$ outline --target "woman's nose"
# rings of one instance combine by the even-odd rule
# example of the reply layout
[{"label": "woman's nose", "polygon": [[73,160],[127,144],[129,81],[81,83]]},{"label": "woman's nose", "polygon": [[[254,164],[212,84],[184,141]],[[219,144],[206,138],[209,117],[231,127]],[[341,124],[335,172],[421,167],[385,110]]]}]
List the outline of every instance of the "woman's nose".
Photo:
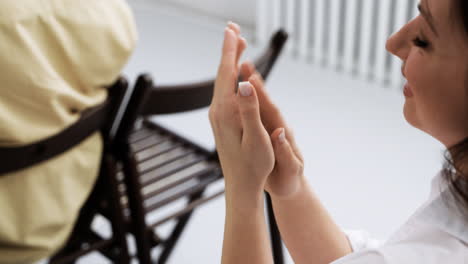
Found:
[{"label": "woman's nose", "polygon": [[405,61],[409,51],[409,41],[406,41],[407,37],[405,33],[406,32],[405,28],[402,28],[401,30],[395,33],[387,40],[386,45],[386,50],[392,54],[398,57],[403,61]]}]

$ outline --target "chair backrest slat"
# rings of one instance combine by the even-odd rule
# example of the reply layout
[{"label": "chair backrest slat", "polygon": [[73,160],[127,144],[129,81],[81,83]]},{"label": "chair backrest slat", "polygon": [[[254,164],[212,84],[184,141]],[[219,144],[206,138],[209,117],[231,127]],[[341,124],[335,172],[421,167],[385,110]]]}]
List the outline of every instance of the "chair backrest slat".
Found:
[{"label": "chair backrest slat", "polygon": [[3,160],[0,164],[0,176],[9,173],[30,167],[53,158],[76,146],[96,131],[101,131],[107,145],[111,141],[110,132],[123,97],[126,91],[127,84],[125,79],[119,78],[115,84],[110,89],[108,99],[103,103],[90,109],[85,110],[78,121],[54,135],[36,142],[22,146],[4,147],[0,147],[0,160]]}]

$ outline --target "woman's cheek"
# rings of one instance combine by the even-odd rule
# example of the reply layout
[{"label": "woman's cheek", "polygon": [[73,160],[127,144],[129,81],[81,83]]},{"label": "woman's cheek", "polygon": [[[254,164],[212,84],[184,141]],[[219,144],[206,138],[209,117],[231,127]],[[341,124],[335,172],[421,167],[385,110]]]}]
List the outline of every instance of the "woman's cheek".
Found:
[{"label": "woman's cheek", "polygon": [[427,132],[431,126],[431,116],[433,115],[431,105],[433,105],[433,88],[431,72],[426,56],[424,56],[419,48],[414,47],[410,53],[407,59],[404,71],[405,71],[406,78],[411,89],[413,96],[406,99],[404,112],[406,120],[415,127]]},{"label": "woman's cheek", "polygon": [[404,71],[408,82],[414,95],[417,96],[422,88],[426,79],[425,76],[426,75],[422,56],[418,53],[420,52],[415,48],[411,52],[407,59]]}]

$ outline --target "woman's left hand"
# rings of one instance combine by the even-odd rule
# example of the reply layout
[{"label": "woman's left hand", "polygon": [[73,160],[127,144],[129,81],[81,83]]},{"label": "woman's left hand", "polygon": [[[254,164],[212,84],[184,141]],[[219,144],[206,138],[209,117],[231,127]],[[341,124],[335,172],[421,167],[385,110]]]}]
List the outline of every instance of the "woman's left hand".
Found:
[{"label": "woman's left hand", "polygon": [[275,163],[274,151],[270,137],[262,123],[259,108],[259,103],[256,92],[252,85],[248,82],[240,83],[236,94],[236,88],[239,74],[238,59],[246,47],[246,41],[240,35],[239,27],[231,23],[225,30],[221,61],[216,79],[213,98],[209,111],[209,118],[214,135],[219,157],[225,180],[227,197],[234,194],[239,198],[246,198],[246,201],[263,193],[267,177],[273,170]]}]

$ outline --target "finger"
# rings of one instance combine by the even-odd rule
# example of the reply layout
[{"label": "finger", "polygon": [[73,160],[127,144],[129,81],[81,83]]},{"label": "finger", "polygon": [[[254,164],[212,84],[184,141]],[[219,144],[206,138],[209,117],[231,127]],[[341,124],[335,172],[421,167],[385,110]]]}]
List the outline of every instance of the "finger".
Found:
[{"label": "finger", "polygon": [[257,93],[260,106],[261,116],[264,123],[265,127],[269,133],[272,133],[275,128],[282,127],[288,127],[280,111],[276,106],[264,87],[264,83],[263,79],[260,74],[256,72],[249,78],[249,82],[253,85]]},{"label": "finger", "polygon": [[237,35],[240,35],[241,33],[241,29],[239,25],[231,21],[228,22],[228,27],[234,31]]},{"label": "finger", "polygon": [[296,160],[296,156],[292,147],[287,137],[287,130],[284,128],[278,128],[272,133],[271,137],[275,154],[276,164],[276,170],[281,174],[293,174],[297,172],[297,168],[296,164],[298,164],[298,160]]},{"label": "finger", "polygon": [[234,31],[227,27],[225,30],[221,61],[218,70],[217,79],[216,79],[214,95],[215,98],[228,96],[234,94],[238,70],[237,69],[236,59],[237,57],[238,44],[237,43],[238,39]]},{"label": "finger", "polygon": [[248,81],[251,76],[255,73],[255,68],[254,64],[250,61],[245,61],[245,62],[241,64],[240,69],[241,80],[244,81]]},{"label": "finger", "polygon": [[255,90],[252,85],[248,82],[239,82],[238,100],[239,112],[243,130],[243,139],[250,136],[253,138],[260,136],[265,130],[261,121],[258,100]]},{"label": "finger", "polygon": [[236,65],[240,64],[239,63],[239,61],[243,53],[247,47],[247,41],[244,37],[240,36],[239,38],[238,47],[238,51],[236,59]]},{"label": "finger", "polygon": [[291,129],[289,128],[278,107],[276,106],[264,87],[264,83],[263,79],[259,73],[255,72],[249,79],[249,81],[254,87],[257,93],[258,98],[260,106],[260,110],[262,121],[267,131],[271,134],[277,127],[284,127],[287,131],[286,136],[293,150],[298,158],[302,160],[302,155],[297,145]]},{"label": "finger", "polygon": [[231,68],[234,66],[236,57],[237,57],[238,45],[238,37],[233,30],[228,27],[225,30],[223,48],[222,52],[221,65],[224,66]]},{"label": "finger", "polygon": [[241,29],[239,25],[235,23],[231,22],[229,22],[228,25],[229,28],[235,32],[238,38],[238,50],[236,60],[236,65],[238,65],[239,60],[242,54],[247,47],[247,43],[246,39],[241,36]]},{"label": "finger", "polygon": [[[273,148],[276,161],[274,171],[279,175],[290,175],[292,176],[298,174],[300,171],[299,162],[296,158],[294,151],[287,138],[287,132],[285,128],[278,128],[271,134],[271,139],[273,143]],[[282,177],[278,177],[275,179],[271,179],[274,181],[289,181],[287,182],[277,182],[272,184],[282,186],[282,191],[286,193],[293,193],[298,186],[291,184],[289,176],[286,178]]]}]

